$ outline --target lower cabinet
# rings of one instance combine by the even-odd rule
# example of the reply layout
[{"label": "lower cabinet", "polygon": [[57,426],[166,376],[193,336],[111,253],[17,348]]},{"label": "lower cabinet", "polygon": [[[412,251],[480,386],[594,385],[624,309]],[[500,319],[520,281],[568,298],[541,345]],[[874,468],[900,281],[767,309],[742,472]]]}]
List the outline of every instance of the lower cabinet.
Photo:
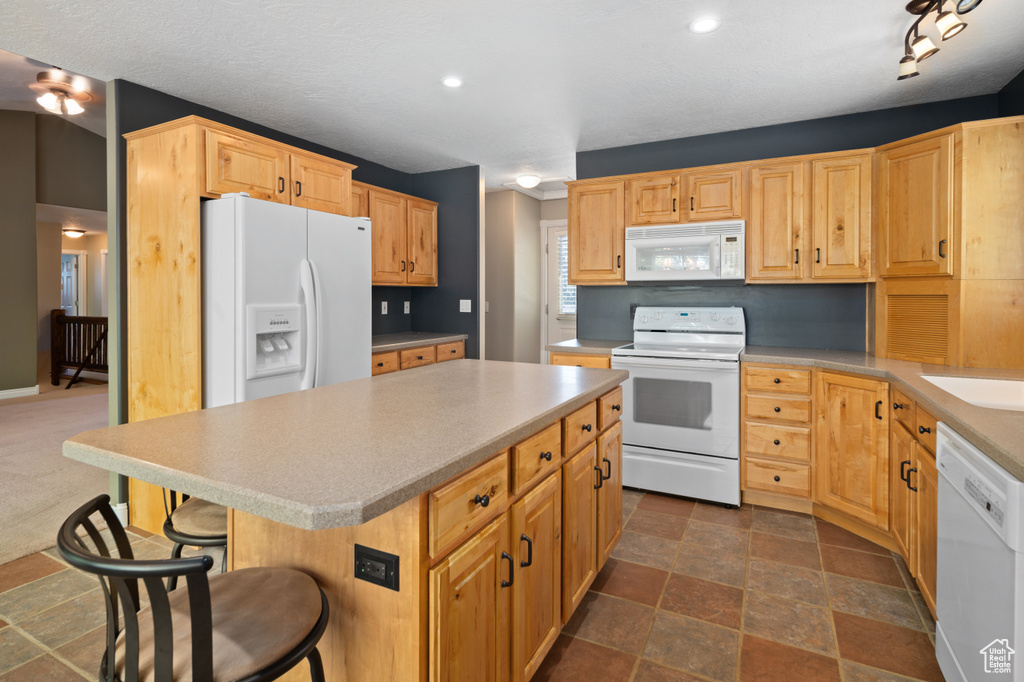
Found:
[{"label": "lower cabinet", "polygon": [[937,518],[938,474],[934,457],[922,443],[902,425],[897,424],[893,426],[890,440],[892,459],[890,480],[892,488],[891,502],[892,536],[934,617],[935,614],[937,575]]},{"label": "lower cabinet", "polygon": [[597,465],[597,443],[592,443],[563,465],[563,561],[562,600],[563,622],[567,621],[582,600],[597,574],[597,556],[596,547],[597,535],[598,489],[602,481],[602,471]]},{"label": "lower cabinet", "polygon": [[372,354],[371,371],[372,376],[398,371],[451,360],[465,358],[465,341],[461,341],[405,349],[398,351],[385,351]]},{"label": "lower cabinet", "polygon": [[614,427],[609,429],[598,438],[598,462],[602,477],[597,492],[597,557],[598,567],[603,566],[621,537],[622,529],[622,492],[621,479],[622,457],[622,422],[617,422]]},{"label": "lower cabinet", "polygon": [[566,353],[557,353],[551,352],[549,359],[549,364],[553,365],[598,368],[610,368],[611,359],[609,355]]},{"label": "lower cabinet", "polygon": [[935,459],[922,448],[918,460],[916,478],[912,472],[910,480],[911,487],[916,487],[917,533],[916,547],[918,556],[917,569],[914,575],[923,596],[933,616],[937,616],[936,609],[937,587],[937,517],[938,495],[938,473]]}]

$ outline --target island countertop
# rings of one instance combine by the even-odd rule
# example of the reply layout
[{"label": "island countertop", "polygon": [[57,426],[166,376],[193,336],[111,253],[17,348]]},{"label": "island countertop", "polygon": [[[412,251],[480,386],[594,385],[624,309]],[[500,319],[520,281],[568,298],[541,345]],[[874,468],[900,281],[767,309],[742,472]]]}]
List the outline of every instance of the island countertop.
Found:
[{"label": "island countertop", "polygon": [[616,387],[629,376],[625,371],[472,360],[461,360],[314,389],[86,432],[65,441],[62,453],[70,458],[293,526],[311,530],[363,524],[467,470]]}]

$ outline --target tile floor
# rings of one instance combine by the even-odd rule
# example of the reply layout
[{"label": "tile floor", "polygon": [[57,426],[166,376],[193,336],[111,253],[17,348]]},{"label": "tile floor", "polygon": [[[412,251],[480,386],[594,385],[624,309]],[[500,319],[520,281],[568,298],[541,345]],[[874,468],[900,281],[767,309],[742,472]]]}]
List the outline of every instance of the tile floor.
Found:
[{"label": "tile floor", "polygon": [[[894,682],[910,680],[943,680],[934,657],[934,624],[901,560],[886,550],[810,516],[749,507],[733,510],[677,498],[626,490],[624,494],[624,535],[618,547],[533,680],[624,682],[696,682],[701,680]],[[0,682],[95,680],[103,645],[104,610],[97,581],[66,566],[53,549],[0,566]],[[137,557],[168,557],[170,545],[164,538],[135,530],[131,536]]]}]

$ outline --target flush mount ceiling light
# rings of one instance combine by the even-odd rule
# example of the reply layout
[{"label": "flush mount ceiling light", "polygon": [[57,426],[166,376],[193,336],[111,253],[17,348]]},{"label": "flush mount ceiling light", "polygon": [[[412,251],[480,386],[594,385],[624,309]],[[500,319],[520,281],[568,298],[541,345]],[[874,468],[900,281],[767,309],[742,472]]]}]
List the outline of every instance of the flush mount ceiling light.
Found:
[{"label": "flush mount ceiling light", "polygon": [[516,177],[516,182],[522,187],[529,189],[536,187],[540,184],[541,180],[539,176],[532,174],[524,174]]},{"label": "flush mount ceiling light", "polygon": [[85,234],[85,230],[71,228],[61,230],[64,235],[70,238],[76,239],[81,237]]},{"label": "flush mount ceiling light", "polygon": [[694,33],[699,34],[709,33],[715,30],[720,26],[720,22],[717,18],[709,17],[705,17],[696,19],[689,24],[689,30]]},{"label": "flush mount ceiling light", "polygon": [[967,25],[959,19],[958,15],[967,13],[980,5],[982,0],[950,0],[955,6],[955,11],[944,11],[943,6],[947,0],[912,0],[905,6],[908,12],[918,17],[906,34],[904,56],[901,60],[898,80],[902,80],[918,75],[916,64],[940,51],[927,35],[921,35],[919,31],[922,23],[932,12],[936,13],[934,24],[942,40],[945,41],[962,32]]},{"label": "flush mount ceiling light", "polygon": [[463,80],[456,76],[448,76],[442,79],[442,84],[449,88],[460,88],[463,84]]},{"label": "flush mount ceiling light", "polygon": [[35,100],[45,109],[56,114],[76,115],[85,112],[82,104],[91,100],[91,96],[75,83],[76,79],[59,69],[54,69],[37,74],[36,82],[29,85],[29,88],[42,94]]}]

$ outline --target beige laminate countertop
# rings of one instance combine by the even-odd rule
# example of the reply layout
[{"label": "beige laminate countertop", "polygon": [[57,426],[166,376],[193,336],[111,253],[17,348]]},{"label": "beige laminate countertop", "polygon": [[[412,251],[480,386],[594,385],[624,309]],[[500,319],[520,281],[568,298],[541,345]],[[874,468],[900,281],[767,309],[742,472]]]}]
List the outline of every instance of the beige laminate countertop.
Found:
[{"label": "beige laminate countertop", "polygon": [[311,530],[357,525],[383,514],[529,436],[617,386],[629,376],[625,371],[471,360],[433,364],[411,372],[399,372],[246,402],[85,432],[65,441],[62,453],[70,458],[293,526]]},{"label": "beige laminate countertop", "polygon": [[570,340],[546,346],[546,350],[550,352],[602,355],[606,355],[610,356],[612,349],[621,346],[631,344],[632,340],[626,340],[622,341],[614,340],[601,340],[573,339]]},{"label": "beige laminate countertop", "polygon": [[836,351],[792,348],[747,346],[740,358],[741,362],[801,365],[871,376],[887,380],[920,404],[939,420],[946,423],[1015,477],[1024,481],[1024,412],[979,407],[966,402],[946,392],[921,377],[926,374],[935,375],[1024,380],[1024,370],[983,369],[951,367],[879,358],[864,352]]},{"label": "beige laminate countertop", "polygon": [[468,334],[448,334],[413,332],[399,333],[373,336],[371,341],[372,353],[395,351],[430,345],[450,343],[468,339]]}]

